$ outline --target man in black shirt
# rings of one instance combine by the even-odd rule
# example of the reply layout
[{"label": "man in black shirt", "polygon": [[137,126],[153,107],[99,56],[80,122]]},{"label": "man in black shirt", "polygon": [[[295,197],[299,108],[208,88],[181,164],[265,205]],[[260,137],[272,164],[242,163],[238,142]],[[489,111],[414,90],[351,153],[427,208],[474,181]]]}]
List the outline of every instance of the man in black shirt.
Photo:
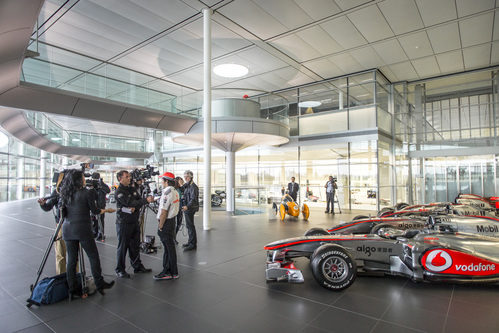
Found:
[{"label": "man in black shirt", "polygon": [[292,182],[288,183],[288,190],[289,194],[293,199],[296,203],[297,200],[297,196],[299,188],[299,186],[296,182],[295,184],[295,177],[291,177],[291,181]]},{"label": "man in black shirt", "polygon": [[184,211],[186,224],[188,231],[189,238],[187,243],[183,245],[185,251],[195,250],[197,247],[197,236],[195,227],[194,222],[194,215],[199,209],[199,203],[198,199],[199,195],[199,190],[197,185],[193,181],[193,175],[192,171],[188,170],[184,172],[185,184],[182,186],[184,191],[182,201],[182,210]]},{"label": "man in black shirt", "polygon": [[140,231],[139,220],[140,208],[145,204],[153,202],[153,197],[149,196],[145,199],[140,196],[135,187],[130,186],[131,177],[127,170],[122,170],[117,173],[117,178],[120,184],[116,191],[117,213],[116,226],[118,239],[117,260],[116,275],[121,278],[129,278],[130,276],[126,271],[125,259],[128,250],[131,264],[134,269],[134,273],[146,273],[153,270],[145,268],[140,259]]},{"label": "man in black shirt", "polygon": [[[100,209],[106,209],[106,195],[110,193],[110,189],[108,185],[104,183],[103,179],[101,178],[99,173],[95,173],[91,175],[97,182],[98,186],[95,188],[96,192],[96,206]],[[96,239],[100,241],[105,241],[105,234],[104,230],[105,222],[104,224],[105,213],[96,216],[98,223],[97,231],[97,235]]]}]

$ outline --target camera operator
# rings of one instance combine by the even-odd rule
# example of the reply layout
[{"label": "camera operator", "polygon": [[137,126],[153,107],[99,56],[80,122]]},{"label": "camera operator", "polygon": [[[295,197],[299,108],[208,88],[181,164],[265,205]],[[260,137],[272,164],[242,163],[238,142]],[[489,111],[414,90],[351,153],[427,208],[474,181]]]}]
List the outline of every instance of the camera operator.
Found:
[{"label": "camera operator", "polygon": [[[58,177],[55,190],[54,189],[49,197],[41,198],[37,200],[42,210],[47,212],[51,210],[55,207],[55,211],[54,215],[56,224],[59,223],[60,217],[60,211],[61,205],[60,196],[58,192],[57,192],[64,176],[64,173],[60,172]],[[66,272],[66,245],[62,237],[62,227],[57,235],[57,239],[54,243],[56,266],[56,274],[58,275]]]},{"label": "camera operator", "polygon": [[95,198],[91,191],[84,187],[85,181],[85,177],[83,172],[79,170],[69,170],[65,176],[60,191],[61,201],[65,218],[62,228],[62,237],[66,243],[68,260],[67,265],[67,279],[71,298],[80,295],[81,291],[76,280],[76,268],[80,244],[85,251],[89,259],[93,278],[98,291],[104,295],[104,290],[113,287],[114,281],[109,283],[103,280],[99,255],[95,241],[93,237],[90,216],[90,212],[97,215],[106,212],[112,213],[115,210],[109,209],[106,210],[97,208],[95,202]]},{"label": "camera operator", "polygon": [[[198,199],[199,195],[199,190],[197,185],[193,181],[193,172],[187,169],[184,173],[185,184],[182,186],[184,193],[182,205],[182,209],[185,214],[186,226],[188,230],[189,239],[187,243],[183,245],[185,251],[195,250],[197,247],[197,238],[196,231],[194,223],[194,215],[199,209],[199,203]],[[204,204],[210,204],[209,202]]]},{"label": "camera operator", "polygon": [[149,196],[145,199],[140,196],[135,187],[130,186],[131,180],[131,175],[127,170],[122,170],[117,173],[117,178],[120,184],[116,192],[117,210],[116,227],[118,239],[117,260],[116,275],[121,278],[130,278],[130,276],[126,271],[125,261],[128,250],[131,264],[134,269],[134,273],[147,273],[153,270],[145,268],[140,259],[140,227],[139,222],[140,208],[145,204],[153,202],[153,197]]},{"label": "camera operator", "polygon": [[158,274],[154,276],[154,280],[165,280],[178,279],[177,258],[174,240],[175,236],[175,232],[176,216],[178,215],[180,204],[180,200],[178,192],[174,189],[175,183],[175,177],[173,173],[165,172],[161,177],[163,186],[162,195],[159,202],[159,207],[157,215],[158,223],[158,234],[164,247],[163,266],[163,270]]},{"label": "camera operator", "polygon": [[331,202],[331,212],[333,215],[335,214],[334,209],[334,202],[335,192],[338,187],[337,186],[336,180],[333,176],[329,176],[329,179],[324,186],[326,189],[327,207],[325,213],[329,213],[330,209],[329,208]]},{"label": "camera operator", "polygon": [[[94,188],[97,196],[96,201],[97,207],[101,209],[106,209],[106,195],[110,193],[110,189],[108,185],[104,183],[103,179],[101,178],[99,173],[96,172],[92,174],[92,179],[95,180],[95,184]],[[99,241],[105,241],[105,229],[104,231],[105,223],[104,221],[105,217],[105,213],[96,216],[98,222],[97,229],[97,234],[96,239]]]},{"label": "camera operator", "polygon": [[[144,238],[144,234],[145,230],[144,231],[145,223],[145,208],[143,205],[140,210],[139,217],[140,237],[141,242]],[[145,190],[145,186],[143,184],[144,180],[141,178],[137,179],[132,179],[133,185],[133,186],[137,192],[140,197],[144,197],[143,196]],[[134,174],[133,172],[132,175]]]}]

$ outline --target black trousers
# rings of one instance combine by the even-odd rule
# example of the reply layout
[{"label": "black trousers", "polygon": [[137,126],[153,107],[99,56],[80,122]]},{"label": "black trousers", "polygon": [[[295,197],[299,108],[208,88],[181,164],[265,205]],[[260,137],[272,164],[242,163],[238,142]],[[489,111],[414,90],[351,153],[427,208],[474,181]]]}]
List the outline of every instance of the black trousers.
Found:
[{"label": "black trousers", "polygon": [[104,229],[105,225],[104,218],[105,220],[105,214],[101,214],[97,216],[98,222],[98,231],[97,238],[103,238],[105,235]]},{"label": "black trousers", "polygon": [[116,272],[125,272],[126,268],[126,255],[128,250],[131,266],[136,269],[142,266],[140,258],[140,227],[138,223],[117,223],[116,226],[118,242],[117,253],[117,263]]},{"label": "black trousers", "polygon": [[76,268],[78,260],[79,248],[79,243],[87,255],[89,259],[92,274],[95,284],[98,289],[102,287],[104,281],[102,275],[100,260],[98,250],[94,239],[89,239],[85,240],[66,240],[67,256],[67,279],[70,292],[78,291],[81,282],[76,280]]},{"label": "black trousers", "polygon": [[292,200],[297,201],[297,193],[290,193],[290,196],[294,199]]},{"label": "black trousers", "polygon": [[166,220],[162,230],[158,230],[158,236],[159,236],[164,248],[163,261],[163,273],[168,273],[174,275],[178,274],[177,263],[177,258],[175,245],[174,241],[175,235],[176,221],[176,217]]},{"label": "black trousers", "polygon": [[195,212],[192,212],[188,210],[184,212],[186,222],[186,226],[188,231],[188,245],[195,246],[197,246],[197,236],[195,227],[194,222],[194,216]]},{"label": "black trousers", "polygon": [[175,219],[176,219],[176,222],[175,235],[177,234],[181,227],[183,219],[183,214],[182,210],[179,210],[179,212]]},{"label": "black trousers", "polygon": [[335,192],[328,192],[326,193],[327,199],[327,206],[326,211],[329,211],[330,203],[331,205],[331,212],[335,213],[334,212],[334,202]]}]

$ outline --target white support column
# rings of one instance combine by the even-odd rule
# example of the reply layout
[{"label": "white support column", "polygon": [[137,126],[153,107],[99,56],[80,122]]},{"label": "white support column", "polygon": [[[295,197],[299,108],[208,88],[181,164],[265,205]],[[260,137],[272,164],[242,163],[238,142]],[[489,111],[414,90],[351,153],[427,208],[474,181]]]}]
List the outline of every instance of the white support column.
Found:
[{"label": "white support column", "polygon": [[235,212],[235,152],[229,151],[226,154],[226,212]]},{"label": "white support column", "polygon": [[203,14],[203,45],[204,67],[203,94],[203,107],[204,129],[204,169],[203,216],[203,230],[210,230],[211,226],[211,102],[212,98],[211,93],[211,16],[212,12],[210,8],[205,8],[202,10]]},{"label": "white support column", "polygon": [[39,193],[40,197],[44,197],[46,193],[45,194],[46,178],[46,170],[47,158],[47,154],[45,151],[41,150],[40,159],[40,189]]},{"label": "white support column", "polygon": [[23,199],[24,181],[25,170],[24,169],[25,165],[24,164],[24,145],[22,142],[18,142],[17,145],[17,151],[18,157],[17,155],[16,176],[17,187],[16,192],[16,200]]}]

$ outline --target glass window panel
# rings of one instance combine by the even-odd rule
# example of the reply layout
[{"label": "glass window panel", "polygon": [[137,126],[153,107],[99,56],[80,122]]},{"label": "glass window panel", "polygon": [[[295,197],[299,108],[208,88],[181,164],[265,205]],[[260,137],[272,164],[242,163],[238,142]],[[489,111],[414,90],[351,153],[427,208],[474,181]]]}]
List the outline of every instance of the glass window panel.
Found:
[{"label": "glass window panel", "polygon": [[425,203],[428,203],[436,201],[435,194],[435,184],[434,167],[433,163],[427,160],[425,160]]},{"label": "glass window panel", "polygon": [[482,181],[481,168],[481,164],[479,163],[473,163],[470,168],[471,174],[471,190],[473,194],[482,195]]},{"label": "glass window panel", "polygon": [[358,130],[372,128],[376,128],[376,115],[375,108],[371,107],[366,108],[352,109],[349,110],[349,130]]},{"label": "glass window panel", "polygon": [[489,196],[493,196],[497,195],[497,194],[495,190],[495,184],[494,165],[493,161],[489,161],[484,164],[484,171],[483,175],[484,179],[483,184],[484,182],[484,196],[488,197]]},{"label": "glass window panel", "polygon": [[459,168],[459,181],[460,193],[471,193],[471,191],[469,181],[470,181],[469,176],[469,166],[467,165],[460,165]]},{"label": "glass window panel", "polygon": [[447,177],[447,189],[448,195],[447,200],[450,201],[454,201],[458,194],[459,193],[457,183],[457,168],[455,165],[451,165],[446,167]]},{"label": "glass window panel", "polygon": [[340,111],[338,112],[334,112],[323,114],[301,116],[299,120],[299,127],[300,135],[309,135],[314,134],[329,133],[347,130],[347,111]]}]

